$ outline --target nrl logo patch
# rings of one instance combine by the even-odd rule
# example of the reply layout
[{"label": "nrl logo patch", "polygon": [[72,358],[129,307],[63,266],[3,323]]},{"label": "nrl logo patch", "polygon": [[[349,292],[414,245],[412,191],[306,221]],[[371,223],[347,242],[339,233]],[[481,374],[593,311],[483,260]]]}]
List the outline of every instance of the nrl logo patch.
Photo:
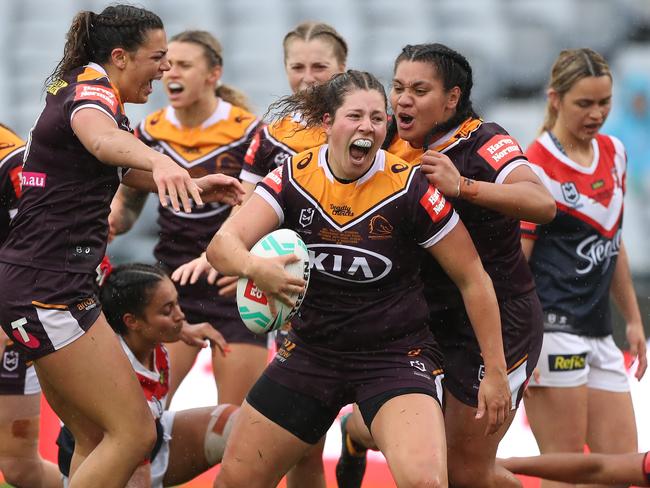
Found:
[{"label": "nrl logo patch", "polygon": [[563,197],[568,204],[575,205],[581,197],[574,182],[569,181],[561,184],[561,186]]},{"label": "nrl logo patch", "polygon": [[303,208],[300,213],[299,222],[302,227],[308,227],[312,223],[314,215],[314,209],[312,208]]},{"label": "nrl logo patch", "polygon": [[3,358],[3,367],[6,371],[11,372],[15,371],[19,364],[19,353],[16,351],[5,351]]}]

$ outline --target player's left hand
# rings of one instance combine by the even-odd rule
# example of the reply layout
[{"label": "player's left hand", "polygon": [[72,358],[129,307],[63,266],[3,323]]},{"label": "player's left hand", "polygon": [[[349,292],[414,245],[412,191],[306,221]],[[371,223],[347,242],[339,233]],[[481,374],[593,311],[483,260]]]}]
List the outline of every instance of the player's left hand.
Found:
[{"label": "player's left hand", "polygon": [[509,416],[511,405],[511,394],[507,374],[503,371],[486,369],[486,373],[480,383],[478,395],[478,406],[476,416],[477,420],[483,419],[487,413],[487,421],[485,433],[486,436],[497,432]]},{"label": "player's left hand", "polygon": [[221,352],[221,354],[224,358],[230,351],[229,346],[225,339],[220,332],[214,329],[210,323],[206,322],[195,324],[191,324],[184,322],[179,336],[181,340],[190,346],[202,348],[207,347],[208,343],[205,341],[209,341],[210,346],[214,348],[216,346]]},{"label": "player's left hand", "polygon": [[421,166],[421,170],[431,184],[441,191],[445,197],[451,198],[455,198],[459,196],[461,175],[456,167],[448,156],[437,151],[429,150],[422,156]]},{"label": "player's left hand", "polygon": [[646,345],[646,339],[642,323],[628,323],[626,327],[626,336],[629,346],[630,354],[638,360],[638,365],[635,374],[636,380],[641,380],[645,373],[647,368]]},{"label": "player's left hand", "polygon": [[238,179],[222,174],[210,174],[199,178],[194,179],[194,181],[201,191],[201,197],[204,202],[218,202],[227,204],[232,206],[242,204],[245,191]]}]

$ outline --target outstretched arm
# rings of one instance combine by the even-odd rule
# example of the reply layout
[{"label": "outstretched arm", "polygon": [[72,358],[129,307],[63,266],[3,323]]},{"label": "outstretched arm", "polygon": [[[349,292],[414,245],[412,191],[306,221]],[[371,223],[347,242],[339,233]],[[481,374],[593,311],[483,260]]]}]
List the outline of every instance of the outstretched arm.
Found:
[{"label": "outstretched arm", "polygon": [[557,453],[531,457],[517,457],[497,460],[499,464],[514,473],[569,483],[589,483],[609,485],[632,485],[646,487],[650,486],[650,482],[644,472],[644,453],[610,455],[606,454]]}]

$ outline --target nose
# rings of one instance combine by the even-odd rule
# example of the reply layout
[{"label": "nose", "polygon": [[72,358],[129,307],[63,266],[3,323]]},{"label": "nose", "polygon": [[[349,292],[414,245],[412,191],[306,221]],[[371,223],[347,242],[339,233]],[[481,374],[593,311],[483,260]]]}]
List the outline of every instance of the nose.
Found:
[{"label": "nose", "polygon": [[174,307],[174,320],[177,321],[183,321],[185,320],[185,316],[179,304]]},{"label": "nose", "polygon": [[164,72],[169,71],[171,70],[172,66],[167,57],[165,56],[161,61],[160,70]]},{"label": "nose", "polygon": [[398,95],[397,100],[397,105],[403,107],[408,107],[413,105],[413,99],[406,91]]},{"label": "nose", "polygon": [[303,83],[307,84],[309,86],[313,85],[316,81],[317,81],[315,76],[313,75],[312,70],[308,68],[307,70],[306,68],[303,78]]},{"label": "nose", "polygon": [[360,122],[358,130],[364,133],[368,133],[373,131],[373,125],[370,116],[364,116],[360,121]]}]

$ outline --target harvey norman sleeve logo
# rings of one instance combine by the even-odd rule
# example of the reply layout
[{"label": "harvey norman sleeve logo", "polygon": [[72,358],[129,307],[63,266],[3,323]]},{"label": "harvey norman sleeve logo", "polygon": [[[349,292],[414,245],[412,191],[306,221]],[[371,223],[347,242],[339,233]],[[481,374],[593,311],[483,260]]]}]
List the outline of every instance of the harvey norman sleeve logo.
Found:
[{"label": "harvey norman sleeve logo", "polygon": [[117,113],[118,103],[117,99],[113,91],[99,86],[91,85],[81,84],[76,87],[74,101],[85,100],[89,100],[101,102],[109,107],[114,114]]},{"label": "harvey norman sleeve logo", "polygon": [[478,154],[484,159],[497,171],[510,161],[518,157],[522,157],[523,154],[519,145],[512,137],[503,135],[495,135],[478,150]]},{"label": "harvey norman sleeve logo", "polygon": [[451,207],[438,189],[430,185],[425,195],[420,199],[420,203],[434,222],[438,222],[448,214],[451,209]]},{"label": "harvey norman sleeve logo", "polygon": [[264,178],[263,182],[267,185],[277,194],[281,193],[282,187],[282,170],[283,166],[280,166],[271,172]]}]

